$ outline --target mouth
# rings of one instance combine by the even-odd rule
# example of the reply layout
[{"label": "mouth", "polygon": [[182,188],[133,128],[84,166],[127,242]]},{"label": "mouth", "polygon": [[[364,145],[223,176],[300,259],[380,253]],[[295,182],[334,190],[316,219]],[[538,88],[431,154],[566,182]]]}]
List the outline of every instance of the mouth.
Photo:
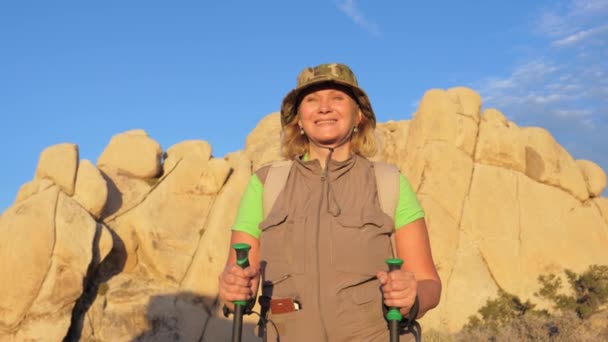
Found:
[{"label": "mouth", "polygon": [[324,119],[322,120],[318,120],[314,122],[316,126],[317,125],[331,125],[336,123],[338,121],[334,119]]}]

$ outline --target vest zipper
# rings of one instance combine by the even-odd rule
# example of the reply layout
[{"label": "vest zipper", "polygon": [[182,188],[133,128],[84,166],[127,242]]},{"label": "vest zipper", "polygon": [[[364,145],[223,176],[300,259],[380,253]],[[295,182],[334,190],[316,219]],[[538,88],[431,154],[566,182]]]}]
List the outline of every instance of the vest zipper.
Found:
[{"label": "vest zipper", "polygon": [[[328,173],[324,172],[321,176],[322,188],[318,209],[317,215],[316,236],[316,258],[318,274],[317,277],[318,284],[317,289],[317,299],[323,332],[324,340],[328,342],[327,329],[325,324],[325,320],[321,306],[321,271],[319,246],[320,242],[320,235],[321,215],[323,200],[323,196],[326,189],[326,176],[329,177]],[[326,163],[325,168],[329,167]]]}]

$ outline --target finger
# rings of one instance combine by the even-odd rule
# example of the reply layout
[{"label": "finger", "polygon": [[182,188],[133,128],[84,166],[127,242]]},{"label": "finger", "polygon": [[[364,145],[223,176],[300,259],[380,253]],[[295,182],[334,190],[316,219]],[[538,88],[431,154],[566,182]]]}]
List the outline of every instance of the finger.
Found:
[{"label": "finger", "polygon": [[250,295],[239,293],[230,292],[226,292],[222,294],[221,298],[222,298],[224,302],[231,302],[239,300],[248,300],[252,297]]},{"label": "finger", "polygon": [[391,307],[404,308],[408,310],[413,306],[414,302],[414,300],[406,299],[401,299],[399,300],[385,300],[384,303],[386,306]]},{"label": "finger", "polygon": [[415,281],[406,279],[398,279],[396,280],[392,280],[388,282],[387,286],[389,291],[397,291],[412,290],[412,289],[415,291],[417,287],[417,283]]},{"label": "finger", "polygon": [[388,275],[386,271],[379,271],[376,275],[377,279],[381,282],[380,283],[384,285],[388,280]]},{"label": "finger", "polygon": [[390,279],[391,280],[406,280],[410,281],[411,280],[415,281],[415,277],[414,273],[407,271],[400,270],[396,270],[396,271],[391,272],[387,275]]},{"label": "finger", "polygon": [[232,285],[225,285],[220,288],[220,296],[226,300],[230,301],[239,300],[249,300],[252,296],[252,290],[248,287],[244,287]]},{"label": "finger", "polygon": [[239,286],[246,287],[250,286],[251,282],[251,278],[247,277],[242,274],[235,274],[229,273],[231,274],[226,274],[224,277],[224,282],[228,285],[234,285]]},{"label": "finger", "polygon": [[408,307],[412,306],[415,300],[416,293],[412,291],[395,291],[386,294],[384,300],[385,305],[389,306],[400,307]]},{"label": "finger", "polygon": [[256,276],[257,275],[257,271],[255,267],[250,266],[244,269],[243,270],[243,274],[247,277],[252,278]]}]

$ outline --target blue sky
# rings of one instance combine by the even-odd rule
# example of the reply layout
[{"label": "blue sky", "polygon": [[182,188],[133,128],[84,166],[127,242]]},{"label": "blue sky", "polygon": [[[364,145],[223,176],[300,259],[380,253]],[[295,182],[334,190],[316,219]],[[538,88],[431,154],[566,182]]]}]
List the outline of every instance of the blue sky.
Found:
[{"label": "blue sky", "polygon": [[485,108],[495,107],[520,126],[544,126],[577,159],[590,159],[608,171],[608,1],[598,0],[481,2],[336,0],[318,1],[88,1],[5,1],[0,4],[0,138],[3,164],[0,170],[0,212],[10,206],[20,186],[33,177],[40,152],[47,146],[63,142],[78,144],[81,158],[95,162],[113,135],[135,128],[143,129],[165,149],[180,141],[200,138],[212,144],[214,157],[244,148],[245,138],[263,116],[278,110],[283,96],[294,86],[297,74],[303,67],[334,61],[349,63],[372,100],[379,121],[410,119],[424,92],[432,88],[470,87],[482,95]]}]

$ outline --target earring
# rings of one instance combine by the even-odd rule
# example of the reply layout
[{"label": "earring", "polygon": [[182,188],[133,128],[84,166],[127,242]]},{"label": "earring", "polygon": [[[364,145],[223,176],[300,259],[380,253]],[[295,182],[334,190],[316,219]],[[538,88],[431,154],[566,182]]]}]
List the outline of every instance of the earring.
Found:
[{"label": "earring", "polygon": [[359,132],[358,131],[358,127],[356,126],[354,126],[353,131],[355,133]]},{"label": "earring", "polygon": [[305,133],[303,129],[304,128],[300,128],[300,135],[304,135]]}]

